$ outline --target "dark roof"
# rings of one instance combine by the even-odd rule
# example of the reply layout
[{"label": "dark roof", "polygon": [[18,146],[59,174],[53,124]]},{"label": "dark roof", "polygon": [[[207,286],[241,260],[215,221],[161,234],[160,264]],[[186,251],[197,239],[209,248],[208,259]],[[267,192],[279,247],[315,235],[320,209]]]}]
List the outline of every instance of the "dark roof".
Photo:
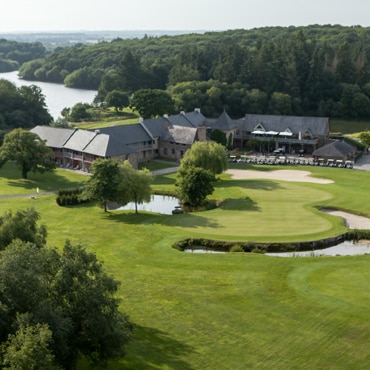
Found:
[{"label": "dark roof", "polygon": [[238,124],[241,130],[248,132],[254,131],[260,124],[264,127],[266,131],[273,131],[282,132],[288,129],[294,134],[297,135],[301,132],[303,135],[306,130],[309,130],[313,136],[327,136],[329,133],[329,119],[326,117],[312,117],[290,116],[264,115],[246,114],[243,119],[238,120]]},{"label": "dark roof", "polygon": [[116,139],[110,135],[99,133],[94,138],[84,149],[83,152],[86,153],[102,157],[114,157],[133,153],[136,151],[127,145]]},{"label": "dark roof", "polygon": [[217,120],[213,121],[214,122],[210,121],[209,122],[211,129],[216,129],[225,131],[229,131],[234,129],[238,127],[237,121],[232,120],[228,114],[224,111]]},{"label": "dark roof", "polygon": [[153,137],[160,137],[166,134],[167,127],[171,124],[170,123],[168,119],[164,117],[159,117],[161,118],[149,119],[145,119],[142,123],[144,127],[146,127]]},{"label": "dark roof", "polygon": [[37,126],[30,130],[30,131],[38,135],[42,140],[46,140],[47,146],[54,148],[62,148],[64,144],[68,139],[74,132],[74,129],[70,129],[62,128],[57,129],[49,126]]},{"label": "dark roof", "polygon": [[181,112],[180,114],[174,115],[169,116],[168,119],[169,122],[174,125],[186,127],[195,127],[193,123],[188,119],[185,112]]},{"label": "dark roof", "polygon": [[122,143],[128,145],[132,145],[153,140],[153,139],[140,123],[124,125],[102,128],[97,131],[111,136]]},{"label": "dark roof", "polygon": [[330,157],[345,157],[350,154],[356,151],[356,148],[350,144],[346,142],[342,141],[335,141],[330,143],[329,143],[318,149],[313,152],[313,156]]},{"label": "dark roof", "polygon": [[180,112],[180,114],[174,115],[172,115],[168,117],[169,122],[170,122],[175,125],[189,127],[196,127],[196,128],[204,124],[204,123],[206,119],[202,113],[198,110],[195,110],[191,112]]}]

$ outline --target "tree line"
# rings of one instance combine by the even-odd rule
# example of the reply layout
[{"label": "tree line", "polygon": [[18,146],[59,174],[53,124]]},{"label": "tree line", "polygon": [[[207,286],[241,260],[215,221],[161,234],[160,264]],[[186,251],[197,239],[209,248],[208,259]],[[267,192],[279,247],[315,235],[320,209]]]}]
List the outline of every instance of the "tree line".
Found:
[{"label": "tree line", "polygon": [[34,42],[30,43],[13,41],[4,39],[0,39],[0,73],[5,72],[9,72],[17,70],[24,63],[34,59],[43,58],[46,56],[46,48],[39,42]]},{"label": "tree line", "polygon": [[17,87],[9,81],[4,79],[0,79],[0,136],[9,131],[15,128],[31,128],[37,125],[47,125],[52,121],[52,117],[49,113],[46,105],[45,98],[40,87],[34,85]]},{"label": "tree line", "polygon": [[247,113],[294,115],[318,115],[334,117],[359,118],[370,118],[370,46],[369,41],[370,29],[358,26],[350,27],[335,25],[314,25],[305,27],[268,27],[249,30],[236,30],[174,36],[150,37],[127,40],[118,39],[93,45],[76,45],[72,47],[60,48],[45,58],[34,60],[24,64],[20,69],[20,75],[25,79],[63,83],[70,87],[99,89],[95,103],[104,104],[109,92],[120,91],[129,95],[141,89],[164,89],[174,99],[174,111],[191,110],[199,106],[207,116],[215,115],[225,109],[234,117]]}]

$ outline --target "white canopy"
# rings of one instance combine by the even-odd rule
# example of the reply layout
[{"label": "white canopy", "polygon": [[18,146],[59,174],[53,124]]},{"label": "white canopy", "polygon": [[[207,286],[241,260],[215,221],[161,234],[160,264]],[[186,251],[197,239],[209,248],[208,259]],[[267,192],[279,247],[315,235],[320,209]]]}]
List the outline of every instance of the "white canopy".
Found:
[{"label": "white canopy", "polygon": [[279,132],[279,136],[292,136],[293,134],[292,133],[288,131],[283,131],[285,132]]},{"label": "white canopy", "polygon": [[265,131],[259,130],[255,130],[257,131],[252,131],[252,134],[256,135],[259,134],[261,135],[267,133]]}]

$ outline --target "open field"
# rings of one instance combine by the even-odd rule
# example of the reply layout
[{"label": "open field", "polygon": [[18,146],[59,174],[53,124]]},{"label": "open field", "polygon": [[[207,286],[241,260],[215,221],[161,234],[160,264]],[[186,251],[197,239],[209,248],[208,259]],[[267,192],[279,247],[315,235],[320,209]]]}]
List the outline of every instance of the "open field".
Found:
[{"label": "open field", "polygon": [[[57,207],[54,194],[16,198],[0,198],[0,212],[33,206],[41,213],[41,221],[48,226],[50,246],[61,247],[67,238],[74,243],[81,243],[103,260],[107,271],[122,282],[119,293],[122,298],[122,308],[136,324],[134,339],[127,349],[127,357],[110,364],[109,369],[295,369],[360,369],[369,367],[370,319],[369,256],[322,258],[300,258],[284,259],[255,254],[186,254],[170,248],[174,242],[188,236],[234,240],[277,241],[309,240],[338,234],[346,229],[342,219],[318,211],[317,206],[332,207],[364,215],[370,216],[369,189],[370,172],[344,169],[309,167],[313,178],[332,180],[329,184],[262,179],[233,179],[225,173],[216,184],[214,198],[225,200],[221,208],[196,214],[169,216],[144,213],[137,215],[131,212],[112,212],[105,214],[94,204],[72,207]],[[9,166],[0,170],[0,194],[30,194],[38,186],[42,190],[51,190],[54,186],[69,187],[69,183],[82,184],[86,177],[60,170],[47,178],[31,175],[29,180],[7,179],[13,168]],[[173,189],[175,174],[155,177],[154,187],[158,189]],[[266,172],[273,169],[299,169],[299,167],[262,167],[245,165],[245,168]],[[79,369],[88,369],[81,363]]]}]

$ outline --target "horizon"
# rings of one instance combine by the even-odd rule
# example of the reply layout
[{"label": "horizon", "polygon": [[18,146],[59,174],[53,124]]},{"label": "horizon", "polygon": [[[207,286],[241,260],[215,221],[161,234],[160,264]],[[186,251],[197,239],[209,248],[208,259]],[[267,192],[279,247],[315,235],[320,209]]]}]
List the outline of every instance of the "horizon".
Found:
[{"label": "horizon", "polygon": [[302,3],[296,0],[282,0],[278,2],[271,0],[230,0],[226,3],[216,4],[210,0],[190,0],[176,3],[170,0],[158,0],[154,2],[147,0],[136,0],[135,2],[123,3],[119,0],[106,0],[103,7],[99,7],[93,4],[88,6],[84,0],[66,0],[56,3],[51,6],[49,0],[20,0],[16,2],[8,2],[3,5],[0,17],[0,33],[35,32],[63,32],[78,31],[83,32],[101,30],[115,32],[122,30],[134,31],[143,30],[159,31],[164,30],[182,30],[188,32],[194,32],[198,30],[212,30],[216,32],[221,31],[239,29],[251,29],[265,27],[273,27],[306,26],[316,24],[328,24],[348,26],[360,25],[364,27],[370,26],[370,20],[368,16],[370,9],[370,2],[366,3],[362,0],[355,0],[341,4],[334,0],[314,0]]}]

